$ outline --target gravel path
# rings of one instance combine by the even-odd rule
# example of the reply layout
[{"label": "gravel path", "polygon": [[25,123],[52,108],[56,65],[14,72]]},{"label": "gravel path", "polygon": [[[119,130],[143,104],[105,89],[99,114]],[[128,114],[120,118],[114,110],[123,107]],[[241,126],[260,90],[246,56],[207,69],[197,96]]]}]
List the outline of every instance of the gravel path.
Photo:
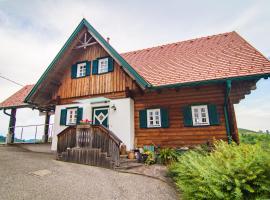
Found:
[{"label": "gravel path", "polygon": [[[23,150],[17,147],[8,147],[0,146],[0,199],[10,200],[17,199],[33,199],[37,200],[42,199],[58,200],[65,199],[93,199],[109,200],[124,199],[135,200],[142,199],[169,200],[178,198],[175,190],[165,183],[155,179],[131,174],[121,173],[111,170],[88,166],[62,162],[54,160],[54,156],[48,154],[36,153]],[[40,172],[40,176],[32,174],[34,172]]]}]

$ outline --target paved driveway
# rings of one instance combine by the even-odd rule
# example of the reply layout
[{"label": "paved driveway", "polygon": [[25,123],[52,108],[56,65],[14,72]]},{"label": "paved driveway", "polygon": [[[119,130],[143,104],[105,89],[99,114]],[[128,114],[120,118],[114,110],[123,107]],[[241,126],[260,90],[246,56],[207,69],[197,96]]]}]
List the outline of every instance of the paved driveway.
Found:
[{"label": "paved driveway", "polygon": [[52,155],[40,153],[36,153],[23,150],[17,147],[6,147],[0,146],[0,199],[10,200],[17,199],[48,199],[52,200],[71,199],[99,199],[103,200],[120,199],[145,199],[165,200],[178,199],[174,189],[165,183],[158,180],[137,175],[121,173],[110,170],[94,167],[56,161]]}]

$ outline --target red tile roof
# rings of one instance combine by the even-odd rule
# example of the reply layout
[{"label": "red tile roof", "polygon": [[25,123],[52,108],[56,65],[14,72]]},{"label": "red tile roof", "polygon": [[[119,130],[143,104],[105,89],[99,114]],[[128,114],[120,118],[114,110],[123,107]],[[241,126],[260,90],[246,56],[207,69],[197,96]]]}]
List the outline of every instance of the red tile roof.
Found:
[{"label": "red tile roof", "polygon": [[0,104],[0,109],[14,107],[26,107],[29,105],[25,103],[24,102],[25,97],[26,97],[33,87],[35,85],[26,85],[21,89],[8,98],[2,102]]},{"label": "red tile roof", "polygon": [[194,82],[216,79],[221,79],[225,78],[270,73],[270,62],[257,50],[248,43],[239,35],[235,32],[230,32],[221,34],[190,40],[164,45],[151,48],[134,51],[121,54],[128,63],[147,81],[154,86],[168,85],[170,84]]}]

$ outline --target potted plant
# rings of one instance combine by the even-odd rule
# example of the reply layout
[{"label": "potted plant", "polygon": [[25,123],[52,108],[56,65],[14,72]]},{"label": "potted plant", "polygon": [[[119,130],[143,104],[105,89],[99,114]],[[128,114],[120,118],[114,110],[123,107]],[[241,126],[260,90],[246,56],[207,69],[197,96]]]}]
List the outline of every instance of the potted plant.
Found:
[{"label": "potted plant", "polygon": [[82,120],[80,121],[80,125],[87,125],[92,123],[92,121],[87,119]]},{"label": "potted plant", "polygon": [[146,165],[150,165],[155,164],[156,159],[155,157],[155,153],[151,151],[147,150],[146,150],[142,156],[143,156],[143,160]]}]

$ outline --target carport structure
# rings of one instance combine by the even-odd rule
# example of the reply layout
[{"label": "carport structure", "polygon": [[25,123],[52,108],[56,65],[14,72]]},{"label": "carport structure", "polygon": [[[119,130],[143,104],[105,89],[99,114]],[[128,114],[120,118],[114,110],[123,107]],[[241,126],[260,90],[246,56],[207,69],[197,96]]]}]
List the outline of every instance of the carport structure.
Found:
[{"label": "carport structure", "polygon": [[43,142],[46,143],[48,142],[49,130],[50,115],[54,109],[54,108],[49,106],[47,107],[37,107],[37,106],[33,104],[29,104],[24,102],[25,97],[27,96],[34,86],[35,85],[26,85],[18,91],[12,95],[2,102],[0,104],[0,110],[3,110],[3,113],[9,116],[9,122],[8,131],[6,139],[6,143],[9,144],[14,143],[15,134],[16,122],[16,115],[17,109],[24,108],[30,108],[39,110],[39,111],[45,115],[44,132]]}]

